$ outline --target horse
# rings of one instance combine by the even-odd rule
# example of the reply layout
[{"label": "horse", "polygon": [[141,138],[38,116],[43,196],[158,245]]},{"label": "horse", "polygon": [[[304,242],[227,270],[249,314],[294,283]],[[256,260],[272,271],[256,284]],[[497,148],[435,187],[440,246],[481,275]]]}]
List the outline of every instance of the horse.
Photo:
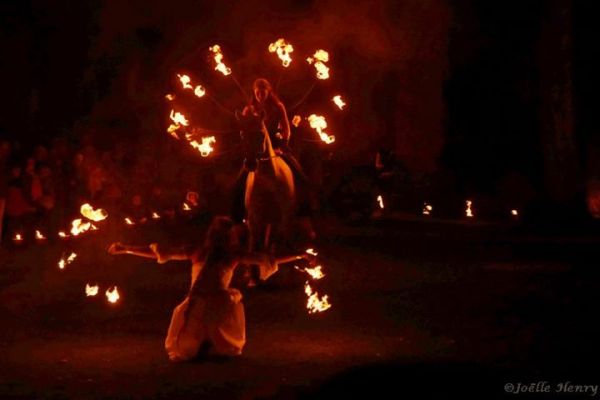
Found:
[{"label": "horse", "polygon": [[242,146],[245,158],[246,167],[249,171],[246,180],[245,203],[249,235],[249,251],[263,251],[274,252],[276,245],[281,243],[289,237],[295,206],[296,193],[293,174],[291,169],[281,156],[274,151],[269,135],[262,118],[251,113],[244,115],[236,114],[241,130]]}]

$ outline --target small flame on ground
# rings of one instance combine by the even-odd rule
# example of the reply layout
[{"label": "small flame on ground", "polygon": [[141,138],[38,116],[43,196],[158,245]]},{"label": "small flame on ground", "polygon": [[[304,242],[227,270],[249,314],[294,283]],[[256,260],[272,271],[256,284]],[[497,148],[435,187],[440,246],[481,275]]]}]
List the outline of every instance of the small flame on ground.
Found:
[{"label": "small flame on ground", "polygon": [[155,219],[159,219],[161,218],[160,215],[155,212],[152,213],[152,218]]},{"label": "small flame on ground", "polygon": [[167,94],[166,96],[165,94],[165,98],[170,101],[173,101],[175,99],[175,95],[171,94]]},{"label": "small flame on ground", "polygon": [[313,63],[317,73],[317,78],[323,80],[329,78],[329,68],[324,64],[329,61],[329,54],[324,50],[318,49],[312,57],[307,58],[307,62],[312,65]]},{"label": "small flame on ground", "polygon": [[517,217],[519,214],[517,209],[512,209],[511,211],[511,215]]},{"label": "small flame on ground", "polygon": [[88,297],[92,296],[96,296],[98,294],[99,290],[99,286],[98,285],[90,286],[87,282],[86,284],[85,290],[87,298]]},{"label": "small flame on ground", "polygon": [[135,225],[135,223],[128,217],[127,216],[124,220],[127,225]]},{"label": "small flame on ground", "polygon": [[82,215],[90,220],[97,222],[105,219],[109,216],[106,210],[100,208],[95,210],[90,204],[86,203],[80,207],[80,211],[81,215]]},{"label": "small flame on ground", "polygon": [[288,67],[292,60],[290,54],[294,51],[293,47],[289,42],[288,44],[284,38],[280,38],[275,42],[270,44],[268,48],[268,52],[272,53],[276,52],[279,58],[282,62],[283,67]]},{"label": "small flame on ground", "polygon": [[59,261],[58,264],[59,269],[64,269],[66,265],[68,265],[72,263],[74,261],[77,256],[77,254],[73,252],[71,252],[71,253],[66,259],[64,253],[63,255]]},{"label": "small flame on ground", "polygon": [[324,117],[315,114],[311,114],[307,119],[311,127],[316,130],[320,137],[322,141],[328,144],[335,142],[335,136],[330,135],[323,131],[327,128],[327,123]]},{"label": "small flame on ground", "polygon": [[305,283],[305,292],[308,297],[306,306],[310,315],[314,313],[326,311],[327,309],[331,308],[331,304],[328,301],[328,297],[329,296],[325,295],[320,298],[318,292],[314,291],[313,290],[308,282]]},{"label": "small flame on ground", "polygon": [[182,206],[182,209],[185,211],[189,211],[191,210],[190,206],[186,203],[184,202]]},{"label": "small flame on ground", "polygon": [[338,107],[341,111],[346,105],[346,104],[343,100],[340,95],[335,95],[332,100]]},{"label": "small flame on ground", "polygon": [[466,200],[466,206],[465,213],[466,217],[472,217],[474,216],[472,210],[472,201],[468,200]]},{"label": "small flame on ground", "polygon": [[295,115],[292,120],[292,124],[294,127],[298,127],[300,125],[301,121],[301,117],[299,115]]},{"label": "small flame on ground", "polygon": [[214,60],[216,64],[215,70],[216,70],[227,76],[231,74],[231,69],[228,67],[222,62],[223,58],[223,54],[222,54],[220,46],[216,44],[208,48],[214,55]]},{"label": "small flame on ground", "polygon": [[385,208],[383,199],[382,195],[378,195],[377,197],[377,201],[379,205],[380,209],[384,209]]},{"label": "small flame on ground", "polygon": [[13,238],[14,241],[18,242],[23,241],[23,238],[21,234],[20,233],[16,233],[14,237]]},{"label": "small flame on ground", "polygon": [[190,141],[190,145],[195,149],[197,149],[200,153],[202,157],[206,157],[210,155],[210,153],[212,153],[214,149],[212,145],[217,142],[214,136],[209,136],[211,137],[202,137],[202,142],[201,144],[194,140]]},{"label": "small flame on ground", "polygon": [[35,231],[35,236],[36,240],[46,240],[46,237],[38,230]]},{"label": "small flame on ground", "polygon": [[105,294],[109,302],[114,303],[115,303],[119,300],[120,296],[118,290],[116,286],[114,286],[112,290],[108,289],[106,290]]},{"label": "small flame on ground", "polygon": [[62,238],[66,238],[70,236],[68,235],[63,231],[59,231],[58,234],[58,236]]},{"label": "small flame on ground", "polygon": [[319,255],[318,254],[313,248],[309,248],[304,251],[308,254],[315,256]]}]

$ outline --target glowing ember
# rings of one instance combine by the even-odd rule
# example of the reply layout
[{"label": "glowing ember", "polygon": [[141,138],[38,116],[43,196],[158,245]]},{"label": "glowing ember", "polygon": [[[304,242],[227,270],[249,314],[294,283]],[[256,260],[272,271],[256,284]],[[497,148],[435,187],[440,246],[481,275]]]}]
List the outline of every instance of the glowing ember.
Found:
[{"label": "glowing ember", "polygon": [[301,117],[299,115],[295,115],[292,120],[292,124],[294,127],[298,127],[300,125],[301,121]]},{"label": "glowing ember", "polygon": [[305,251],[308,254],[315,256],[319,255],[318,254],[313,248],[310,248]]},{"label": "glowing ember", "polygon": [[189,211],[191,210],[190,206],[186,203],[184,201],[182,208],[185,211]]},{"label": "glowing ember", "polygon": [[175,124],[179,125],[188,126],[189,122],[184,115],[179,112],[174,112],[176,111],[172,110],[171,109],[170,118]]},{"label": "glowing ember", "polygon": [[335,95],[332,100],[338,107],[341,111],[346,105],[346,104],[343,100],[340,95]]},{"label": "glowing ember", "polygon": [[309,314],[313,314],[313,313],[326,311],[327,309],[331,308],[331,304],[328,301],[328,297],[329,296],[325,295],[320,298],[318,292],[314,291],[311,287],[307,281],[305,284],[305,292],[308,297],[307,302],[307,307]]},{"label": "glowing ember", "polygon": [[433,210],[433,207],[427,203],[424,203],[423,214],[424,215],[430,215],[432,210]]},{"label": "glowing ember", "polygon": [[317,78],[323,80],[329,78],[329,68],[324,64],[329,61],[329,55],[327,51],[321,50],[317,50],[312,57],[307,58],[307,62],[312,65],[313,63],[317,72]]},{"label": "glowing ember", "polygon": [[71,234],[75,236],[76,236],[87,231],[91,228],[91,223],[89,222],[83,222],[82,219],[76,219],[72,221],[72,223]]},{"label": "glowing ember", "polygon": [[183,75],[177,74],[178,77],[181,82],[184,89],[193,89],[192,85],[190,84],[191,80],[189,76],[187,75]]},{"label": "glowing ember", "polygon": [[320,265],[313,268],[300,268],[296,266],[295,265],[295,269],[306,273],[312,277],[310,278],[317,280],[322,279],[325,275],[322,271],[322,265],[321,267]]},{"label": "glowing ember", "polygon": [[307,118],[311,127],[316,130],[320,137],[322,141],[328,144],[335,142],[335,136],[330,135],[323,131],[327,128],[327,123],[324,117],[318,115],[312,114]]},{"label": "glowing ember", "polygon": [[520,214],[518,214],[518,210],[514,209],[511,210],[511,215],[515,217],[516,217]]},{"label": "glowing ember", "polygon": [[382,195],[378,195],[377,197],[377,201],[379,205],[380,209],[384,209],[385,208]]},{"label": "glowing ember", "polygon": [[197,85],[194,90],[194,94],[198,97],[202,97],[204,96],[206,92],[204,88],[202,86],[198,85]]},{"label": "glowing ember", "polygon": [[124,220],[127,225],[135,225],[135,223],[128,217],[127,216]]},{"label": "glowing ember", "polygon": [[166,96],[165,94],[165,98],[170,101],[173,101],[175,99],[175,95],[171,94],[167,94]]},{"label": "glowing ember", "polygon": [[41,241],[46,240],[46,237],[38,230],[35,231],[35,236],[36,240]]},{"label": "glowing ember", "polygon": [[70,236],[68,235],[63,231],[59,231],[58,236],[62,238],[66,238]]},{"label": "glowing ember", "polygon": [[292,60],[289,54],[294,51],[292,45],[288,43],[283,38],[279,38],[275,43],[271,43],[268,48],[268,51],[271,53],[277,52],[278,57],[282,62],[283,67],[288,67]]},{"label": "glowing ember", "polygon": [[221,51],[221,49],[219,45],[215,45],[209,48],[209,49],[214,55],[214,60],[216,64],[215,70],[216,70],[227,76],[231,74],[231,69],[225,65],[222,61],[223,59],[223,55]]},{"label": "glowing ember", "polygon": [[23,238],[21,234],[19,233],[18,233],[13,237],[13,241],[18,242],[24,241],[23,240]]},{"label": "glowing ember", "polygon": [[99,290],[99,286],[97,285],[91,286],[87,283],[86,282],[85,292],[87,297],[94,296],[95,296],[98,294]]},{"label": "glowing ember", "polygon": [[153,212],[152,215],[152,219],[155,219],[156,220],[161,218],[160,215],[155,212]]},{"label": "glowing ember", "polygon": [[72,263],[75,259],[77,256],[77,254],[73,252],[71,252],[71,254],[67,257],[66,258],[64,253],[58,263],[58,267],[61,269],[64,269],[66,265],[68,265]]},{"label": "glowing ember", "polygon": [[98,209],[94,210],[92,206],[90,204],[86,203],[87,204],[83,204],[80,208],[80,212],[82,215],[90,220],[95,221],[101,221],[107,218],[108,217],[108,213],[103,209]]},{"label": "glowing ember", "polygon": [[109,302],[114,303],[115,303],[119,300],[120,296],[118,292],[118,290],[116,286],[114,286],[112,290],[108,289],[106,290],[105,294]]},{"label": "glowing ember", "polygon": [[472,217],[474,216],[472,210],[472,201],[468,200],[466,200],[466,206],[465,213],[466,217]]},{"label": "glowing ember", "polygon": [[201,144],[194,140],[189,142],[191,146],[199,151],[202,157],[206,157],[210,155],[210,153],[212,153],[214,149],[211,145],[217,142],[214,136],[209,136],[211,137],[202,137],[202,142]]}]

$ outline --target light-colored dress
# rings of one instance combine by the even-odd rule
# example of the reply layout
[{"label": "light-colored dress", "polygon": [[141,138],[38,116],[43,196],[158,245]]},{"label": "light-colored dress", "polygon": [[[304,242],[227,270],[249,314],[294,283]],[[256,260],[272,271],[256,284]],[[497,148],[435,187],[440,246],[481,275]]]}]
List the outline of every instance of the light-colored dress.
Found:
[{"label": "light-colored dress", "polygon": [[[165,342],[165,348],[171,361],[185,361],[196,357],[203,345],[207,345],[209,354],[216,355],[235,356],[241,354],[246,341],[245,328],[245,316],[241,293],[237,290],[229,287],[237,262],[236,260],[222,260],[218,262],[205,262],[192,255],[192,283],[190,291],[182,303],[174,309]],[[151,249],[156,253],[159,263],[165,262],[170,258],[159,250],[156,245],[151,245]]]}]

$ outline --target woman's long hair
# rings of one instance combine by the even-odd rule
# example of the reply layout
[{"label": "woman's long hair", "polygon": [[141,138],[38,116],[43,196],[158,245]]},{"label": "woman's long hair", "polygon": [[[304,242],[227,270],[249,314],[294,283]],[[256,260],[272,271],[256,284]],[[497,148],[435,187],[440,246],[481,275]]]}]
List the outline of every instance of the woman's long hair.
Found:
[{"label": "woman's long hair", "polygon": [[263,110],[267,108],[276,109],[279,105],[283,104],[278,96],[273,89],[270,83],[267,79],[259,78],[254,81],[253,86],[253,91],[257,89],[262,89],[267,91],[268,95],[262,104],[258,102],[253,92],[249,104],[253,106],[255,110]]}]

